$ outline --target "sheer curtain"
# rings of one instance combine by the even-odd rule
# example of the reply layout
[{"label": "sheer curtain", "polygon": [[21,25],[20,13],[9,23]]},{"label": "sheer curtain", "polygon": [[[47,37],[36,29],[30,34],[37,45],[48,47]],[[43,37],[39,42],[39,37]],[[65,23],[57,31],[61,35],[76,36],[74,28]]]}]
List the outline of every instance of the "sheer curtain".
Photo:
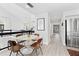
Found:
[{"label": "sheer curtain", "polygon": [[72,17],[74,18],[69,18],[67,22],[67,46],[70,47],[74,47],[78,48],[79,46],[79,18],[78,18]]}]

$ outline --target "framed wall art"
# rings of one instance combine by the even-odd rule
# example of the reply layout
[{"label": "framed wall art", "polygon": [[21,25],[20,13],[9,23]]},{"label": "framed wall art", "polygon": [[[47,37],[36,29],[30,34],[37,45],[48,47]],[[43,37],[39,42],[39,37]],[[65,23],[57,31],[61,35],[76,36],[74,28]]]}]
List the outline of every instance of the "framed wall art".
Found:
[{"label": "framed wall art", "polygon": [[38,18],[37,21],[37,30],[40,31],[44,31],[45,29],[45,18]]}]

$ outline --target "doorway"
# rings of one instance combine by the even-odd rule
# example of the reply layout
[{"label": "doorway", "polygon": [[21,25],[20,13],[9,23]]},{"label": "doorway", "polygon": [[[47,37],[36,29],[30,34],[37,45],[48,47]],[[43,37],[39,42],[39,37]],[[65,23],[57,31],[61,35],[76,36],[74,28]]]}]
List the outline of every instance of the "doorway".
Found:
[{"label": "doorway", "polygon": [[53,33],[59,33],[59,25],[53,25]]}]

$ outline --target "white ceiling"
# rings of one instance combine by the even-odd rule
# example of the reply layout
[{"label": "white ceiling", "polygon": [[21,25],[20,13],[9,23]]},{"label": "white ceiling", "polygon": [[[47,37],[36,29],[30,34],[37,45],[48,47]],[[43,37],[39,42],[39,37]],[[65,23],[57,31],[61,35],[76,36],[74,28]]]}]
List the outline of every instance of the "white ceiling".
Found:
[{"label": "white ceiling", "polygon": [[66,11],[74,10],[75,9],[79,9],[79,3],[33,3],[31,4],[35,7],[33,8],[28,8],[26,7],[26,3],[18,3],[17,5],[32,13],[35,14],[37,14],[46,12],[53,13],[57,13],[61,12],[62,13]]},{"label": "white ceiling", "polygon": [[[14,3],[0,3],[0,18],[3,17],[1,18],[6,18],[11,20],[12,21],[17,21],[14,23],[19,22],[19,23],[23,22],[26,23],[24,21],[29,19],[33,19],[31,18],[35,16],[34,15],[20,7]],[[19,20],[19,21],[18,22],[18,20]]]}]

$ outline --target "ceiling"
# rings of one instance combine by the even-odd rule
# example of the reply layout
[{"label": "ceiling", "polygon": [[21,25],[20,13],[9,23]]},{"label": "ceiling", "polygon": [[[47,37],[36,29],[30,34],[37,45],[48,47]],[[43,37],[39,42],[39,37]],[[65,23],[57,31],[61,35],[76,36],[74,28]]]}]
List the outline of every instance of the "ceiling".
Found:
[{"label": "ceiling", "polygon": [[35,7],[33,8],[29,8],[25,7],[28,5],[25,3],[17,3],[17,5],[32,13],[34,14],[38,14],[41,13],[48,12],[52,14],[53,13],[60,13],[61,12],[62,13],[66,11],[77,9],[79,9],[79,3],[30,3]]}]

